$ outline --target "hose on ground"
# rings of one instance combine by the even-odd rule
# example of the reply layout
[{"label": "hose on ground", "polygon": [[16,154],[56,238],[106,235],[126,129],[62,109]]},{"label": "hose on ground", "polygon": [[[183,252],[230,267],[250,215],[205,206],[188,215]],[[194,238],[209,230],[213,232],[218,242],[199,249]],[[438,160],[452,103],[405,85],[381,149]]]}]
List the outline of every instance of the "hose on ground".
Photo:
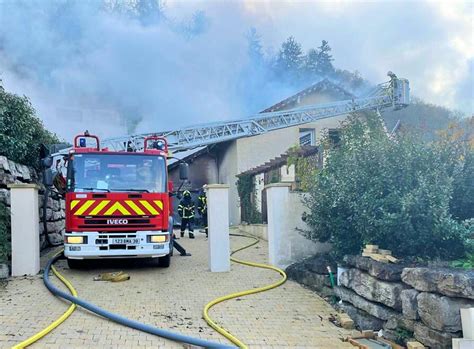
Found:
[{"label": "hose on ground", "polygon": [[62,298],[67,300],[101,316],[128,327],[136,329],[140,331],[148,333],[175,341],[208,348],[234,348],[234,347],[215,342],[207,341],[202,339],[184,335],[155,327],[133,320],[129,319],[117,314],[110,312],[84,300],[76,296],[72,296],[58,289],[49,279],[49,272],[56,261],[61,258],[61,255],[56,255],[50,260],[48,262],[44,270],[43,279],[45,285],[51,293]]},{"label": "hose on ground", "polygon": [[[69,307],[66,312],[61,315],[58,319],[42,330],[25,340],[12,347],[12,349],[20,349],[25,348],[30,345],[42,338],[52,331],[62,323],[73,313],[76,308],[76,304],[72,303]],[[77,297],[77,292],[74,288],[72,284],[58,272],[54,266],[51,266],[51,269],[54,274],[69,290],[73,296]],[[59,255],[63,252],[61,251],[58,255]]]},{"label": "hose on ground", "polygon": [[[208,314],[209,310],[215,305],[224,301],[248,295],[266,291],[277,287],[283,284],[287,278],[286,273],[281,269],[270,265],[240,260],[235,258],[231,257],[231,261],[241,264],[249,266],[273,270],[279,273],[282,277],[280,280],[274,283],[258,288],[246,290],[230,294],[215,299],[205,305],[203,312],[203,316],[206,322],[214,329],[240,348],[248,349],[247,345],[216,323]],[[240,251],[257,244],[260,240],[256,237],[240,234],[229,234],[232,236],[244,237],[254,239],[252,243],[232,251],[231,256]]]}]

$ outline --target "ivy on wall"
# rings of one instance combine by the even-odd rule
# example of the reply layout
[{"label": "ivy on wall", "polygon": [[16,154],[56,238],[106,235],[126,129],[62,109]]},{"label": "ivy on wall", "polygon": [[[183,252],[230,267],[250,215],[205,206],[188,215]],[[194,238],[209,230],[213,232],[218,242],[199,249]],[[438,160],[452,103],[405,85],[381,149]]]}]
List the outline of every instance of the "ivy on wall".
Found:
[{"label": "ivy on wall", "polygon": [[304,191],[309,191],[318,171],[318,162],[317,155],[310,156],[306,157],[300,154],[301,146],[294,146],[288,150],[287,167],[294,165],[295,169],[295,174],[297,185],[297,189]]},{"label": "ivy on wall", "polygon": [[256,203],[256,197],[254,177],[255,176],[247,174],[239,177],[237,181],[237,187],[240,200],[241,214],[241,220],[251,224],[255,224],[262,223],[262,217],[261,213],[257,210]]}]

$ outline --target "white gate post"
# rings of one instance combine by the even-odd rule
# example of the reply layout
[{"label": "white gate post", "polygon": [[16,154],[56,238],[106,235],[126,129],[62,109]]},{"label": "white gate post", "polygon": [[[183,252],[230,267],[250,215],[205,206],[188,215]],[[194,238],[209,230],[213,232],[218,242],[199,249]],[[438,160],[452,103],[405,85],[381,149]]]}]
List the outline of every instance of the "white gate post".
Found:
[{"label": "white gate post", "polygon": [[290,183],[275,183],[265,186],[267,197],[267,210],[268,232],[269,264],[279,267],[284,267],[281,264],[281,253],[280,249],[282,241],[288,228],[288,207]]},{"label": "white gate post", "polygon": [[11,235],[12,257],[12,276],[30,275],[34,275],[38,273],[40,269],[40,255],[39,216],[38,193],[39,186],[35,184],[9,184],[11,199]]},{"label": "white gate post", "polygon": [[206,192],[208,209],[207,208],[209,237],[208,239],[209,255],[209,267],[212,272],[226,272],[230,271],[230,252],[229,229],[229,185],[217,184],[209,184],[204,186]]}]

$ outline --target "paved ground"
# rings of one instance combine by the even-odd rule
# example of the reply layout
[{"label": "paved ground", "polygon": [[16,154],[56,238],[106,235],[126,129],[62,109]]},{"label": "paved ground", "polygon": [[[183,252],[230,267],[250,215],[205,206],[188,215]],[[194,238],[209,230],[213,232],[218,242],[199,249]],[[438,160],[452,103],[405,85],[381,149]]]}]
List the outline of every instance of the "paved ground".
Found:
[{"label": "paved ground", "polygon": [[[227,340],[209,328],[201,316],[204,305],[213,298],[236,291],[263,285],[276,281],[280,275],[272,271],[232,264],[232,271],[228,273],[209,273],[207,265],[207,244],[203,233],[195,241],[185,238],[179,241],[194,255],[187,257],[173,256],[171,268],[162,269],[147,265],[113,264],[101,269],[74,271],[68,270],[63,260],[57,264],[61,272],[76,286],[79,296],[116,313],[160,327],[228,344]],[[317,295],[294,282],[289,281],[277,289],[220,304],[211,310],[211,316],[251,348],[354,348],[348,344],[340,341],[348,332],[335,326],[327,320],[333,309]],[[0,348],[8,348],[35,333],[49,324],[67,309],[68,304],[52,296],[43,285],[41,276],[10,279],[6,287],[0,289]],[[94,315],[79,308],[67,321],[31,347],[39,348],[183,348],[183,345],[127,328]],[[126,270],[131,276],[131,280],[120,283],[94,282],[92,277],[102,271]],[[236,256],[242,259],[265,262],[267,243],[263,241],[258,245],[241,252]],[[231,240],[232,247],[236,248],[247,243],[248,239],[236,237]]]}]

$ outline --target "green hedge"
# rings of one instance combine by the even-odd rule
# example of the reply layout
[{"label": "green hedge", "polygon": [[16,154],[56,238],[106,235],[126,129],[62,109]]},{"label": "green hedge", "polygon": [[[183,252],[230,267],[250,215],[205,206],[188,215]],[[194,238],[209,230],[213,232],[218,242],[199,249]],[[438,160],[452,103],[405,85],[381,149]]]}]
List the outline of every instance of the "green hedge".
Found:
[{"label": "green hedge", "polygon": [[341,132],[341,142],[337,148],[331,148],[325,143],[327,157],[324,168],[315,175],[306,204],[310,211],[306,219],[311,229],[305,234],[312,239],[332,243],[336,255],[359,253],[366,243],[377,244],[382,248],[392,250],[396,256],[453,259],[464,257],[466,250],[466,243],[470,228],[453,218],[450,212],[450,199],[453,193],[453,180],[457,172],[453,170],[454,162],[458,165],[466,157],[460,157],[455,161],[447,161],[448,154],[452,149],[444,144],[424,143],[420,137],[407,133],[402,133],[392,140],[384,131],[378,117],[374,115],[362,116],[352,115],[343,126]]},{"label": "green hedge", "polygon": [[22,97],[8,92],[0,84],[0,154],[13,161],[38,168],[39,164],[39,147],[41,143],[48,144],[59,143],[58,138],[53,134],[45,129],[40,119],[36,116],[35,111],[26,95]]}]

